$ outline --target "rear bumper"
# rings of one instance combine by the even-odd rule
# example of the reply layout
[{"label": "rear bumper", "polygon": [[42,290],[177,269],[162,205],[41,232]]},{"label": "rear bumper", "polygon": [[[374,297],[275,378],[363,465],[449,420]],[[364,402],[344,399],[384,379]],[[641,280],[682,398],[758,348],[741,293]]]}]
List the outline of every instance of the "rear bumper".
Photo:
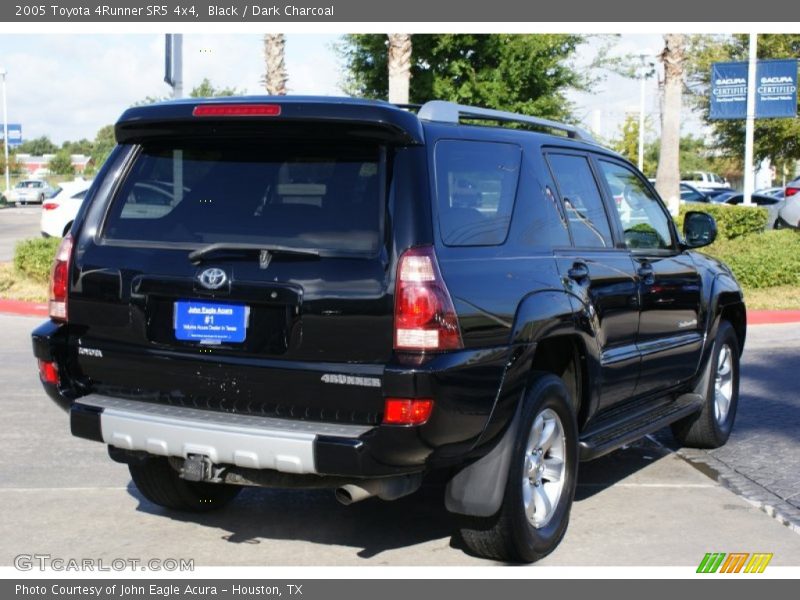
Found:
[{"label": "rear bumper", "polygon": [[[366,389],[344,384],[339,380],[318,390],[302,383],[320,381],[320,372],[356,373],[355,366],[266,360],[242,367],[219,360],[212,365],[220,376],[237,377],[240,382],[249,381],[256,393],[267,397],[275,388],[288,399],[302,400],[310,395],[326,405],[325,415],[336,416],[337,408],[349,404],[375,416],[370,422],[291,417],[288,411],[278,415],[232,410],[163,403],[146,397],[138,398],[93,389],[92,378],[87,377],[81,365],[89,361],[101,361],[110,372],[132,368],[130,363],[105,350],[103,357],[93,357],[77,352],[82,343],[79,330],[72,331],[69,325],[47,322],[32,333],[35,357],[58,364],[59,385],[43,384],[48,395],[60,406],[69,411],[73,434],[118,448],[179,457],[192,453],[208,455],[212,462],[294,473],[309,473],[355,477],[378,477],[419,472],[427,469],[459,465],[472,458],[493,411],[508,360],[508,348],[472,349],[434,356],[426,360],[397,361],[384,365],[371,365],[382,385]],[[380,424],[384,397],[434,398],[434,411],[426,425],[408,427]],[[206,368],[189,358],[160,355],[157,370],[152,361],[138,370],[141,384],[143,373],[186,371],[185,360],[194,370]],[[175,377],[171,384],[191,400],[193,392]],[[194,385],[201,394],[204,380],[195,377]]]},{"label": "rear bumper", "polygon": [[252,469],[270,469],[291,474],[317,474],[321,472],[316,459],[318,439],[334,438],[355,448],[358,444],[358,438],[373,428],[367,426],[317,423],[223,413],[133,401],[94,394],[90,394],[73,403],[70,413],[71,427],[73,435],[103,442],[120,449],[145,452],[159,456],[187,458],[191,454],[206,456],[215,464],[223,464]]}]

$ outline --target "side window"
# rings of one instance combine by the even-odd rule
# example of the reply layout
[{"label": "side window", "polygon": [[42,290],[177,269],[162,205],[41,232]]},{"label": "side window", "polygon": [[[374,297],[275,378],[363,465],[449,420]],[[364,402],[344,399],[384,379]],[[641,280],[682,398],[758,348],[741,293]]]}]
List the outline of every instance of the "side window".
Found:
[{"label": "side window", "polygon": [[641,178],[632,170],[622,165],[601,160],[599,162],[603,175],[607,182],[614,199],[614,203],[621,222],[626,246],[631,249],[667,249],[673,246],[668,217],[658,200],[646,186]]},{"label": "side window", "polygon": [[612,247],[613,243],[608,220],[597,184],[587,159],[583,156],[571,155],[549,154],[548,161],[559,190],[566,213],[575,247]]},{"label": "side window", "polygon": [[436,145],[434,156],[440,233],[444,244],[450,246],[478,246],[501,245],[507,237],[514,205],[519,177],[522,151],[519,146],[503,143],[451,140],[441,140]]}]

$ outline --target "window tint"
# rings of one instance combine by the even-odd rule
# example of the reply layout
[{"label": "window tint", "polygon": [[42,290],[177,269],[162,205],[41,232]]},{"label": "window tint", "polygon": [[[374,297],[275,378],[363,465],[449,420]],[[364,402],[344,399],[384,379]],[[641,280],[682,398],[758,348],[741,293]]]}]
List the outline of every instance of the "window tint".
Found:
[{"label": "window tint", "polygon": [[321,144],[272,144],[250,145],[240,142],[207,142],[180,146],[144,146],[114,201],[103,231],[105,239],[202,245],[219,242],[248,243],[319,249],[344,254],[376,254],[379,245],[381,216],[379,175],[380,149],[375,146],[362,147],[341,143],[334,147]]},{"label": "window tint", "polygon": [[448,140],[442,140],[435,145],[435,166],[440,233],[444,244],[449,246],[498,245],[503,243],[507,236],[514,205],[521,161],[521,149],[513,144]]},{"label": "window tint", "polygon": [[613,246],[609,225],[599,190],[587,159],[581,156],[552,154],[547,157],[559,189],[572,234],[574,245],[580,247],[609,247]]},{"label": "window tint", "polygon": [[615,206],[621,222],[624,234],[624,241],[629,248],[664,249],[672,247],[671,234],[667,215],[656,198],[645,185],[643,180],[632,170],[616,163],[600,161],[601,169],[613,196]]}]

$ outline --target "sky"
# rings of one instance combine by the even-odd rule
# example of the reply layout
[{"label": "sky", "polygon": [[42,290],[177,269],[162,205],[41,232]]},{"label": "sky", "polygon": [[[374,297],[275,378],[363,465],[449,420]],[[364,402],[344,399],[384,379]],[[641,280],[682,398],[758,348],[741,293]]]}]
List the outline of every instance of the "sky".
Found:
[{"label": "sky", "polygon": [[[98,129],[115,121],[124,109],[148,96],[166,96],[171,90],[164,82],[164,36],[156,34],[104,35],[74,34],[3,34],[0,38],[0,67],[7,70],[8,119],[10,123],[21,123],[25,140],[46,135],[59,144],[66,140],[93,139]],[[184,88],[187,92],[207,77],[217,87],[233,87],[251,93],[262,93],[263,59],[262,36],[253,34],[184,34]],[[310,34],[287,34],[286,50],[289,92],[295,94],[341,95],[342,65],[334,47],[340,37],[336,35]],[[586,126],[606,140],[615,137],[626,114],[639,111],[640,82],[609,74],[591,93],[570,92],[567,97],[575,104],[576,114]],[[614,41],[614,53],[656,55],[663,42],[660,35],[623,35]],[[646,111],[655,125],[658,121],[657,80],[654,76],[646,82]],[[599,42],[595,41],[582,47],[575,59],[577,66],[592,61]],[[690,120],[690,127],[699,127],[699,122]]]}]

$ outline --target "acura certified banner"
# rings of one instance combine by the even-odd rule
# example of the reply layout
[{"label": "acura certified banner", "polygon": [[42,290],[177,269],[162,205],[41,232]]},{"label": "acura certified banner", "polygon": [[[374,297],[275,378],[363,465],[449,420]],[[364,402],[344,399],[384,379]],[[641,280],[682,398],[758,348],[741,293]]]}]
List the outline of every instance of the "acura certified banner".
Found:
[{"label": "acura certified banner", "polygon": [[[797,113],[798,59],[759,60],[756,69],[756,89],[755,118],[771,118],[794,117]],[[748,62],[727,62],[715,63],[712,68],[710,107],[710,118],[715,119],[744,119],[746,115],[748,80]]]}]

